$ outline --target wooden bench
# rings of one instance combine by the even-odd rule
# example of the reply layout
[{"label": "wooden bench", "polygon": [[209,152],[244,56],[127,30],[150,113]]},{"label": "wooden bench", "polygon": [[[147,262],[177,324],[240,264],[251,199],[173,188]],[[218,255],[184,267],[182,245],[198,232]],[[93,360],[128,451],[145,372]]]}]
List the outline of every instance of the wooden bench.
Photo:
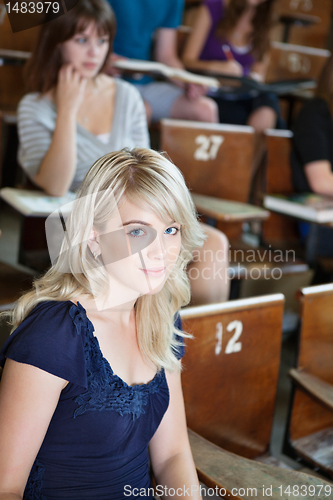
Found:
[{"label": "wooden bench", "polygon": [[326,500],[332,496],[333,486],[319,478],[300,472],[261,463],[238,456],[223,449],[208,441],[201,436],[189,430],[189,437],[193,455],[199,478],[209,489],[203,498],[212,497],[215,492],[226,498],[232,498],[236,500],[254,500],[252,498],[277,500],[286,499],[297,499],[301,497],[307,500],[314,498],[321,500]]},{"label": "wooden bench", "polygon": [[327,284],[313,287],[303,288],[299,295],[301,313],[301,328],[299,340],[299,349],[296,369],[290,370],[294,383],[294,393],[292,398],[289,423],[286,438],[285,449],[288,453],[302,458],[315,467],[319,467],[333,478],[333,317],[332,313],[333,293],[333,284]]},{"label": "wooden bench", "polygon": [[284,301],[283,294],[270,295],[196,307],[189,307],[180,311],[184,331],[191,333],[195,338],[188,339],[183,364],[182,380],[188,426],[197,433],[225,449],[248,458],[255,458],[266,454],[269,450],[279,369]]}]

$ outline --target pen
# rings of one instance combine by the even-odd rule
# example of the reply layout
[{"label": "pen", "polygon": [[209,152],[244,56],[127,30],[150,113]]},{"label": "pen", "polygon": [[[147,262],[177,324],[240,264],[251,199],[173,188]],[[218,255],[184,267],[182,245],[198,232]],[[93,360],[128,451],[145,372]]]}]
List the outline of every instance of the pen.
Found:
[{"label": "pen", "polygon": [[225,55],[227,60],[230,61],[234,60],[234,57],[229,46],[227,44],[223,44],[222,47],[222,49]]}]

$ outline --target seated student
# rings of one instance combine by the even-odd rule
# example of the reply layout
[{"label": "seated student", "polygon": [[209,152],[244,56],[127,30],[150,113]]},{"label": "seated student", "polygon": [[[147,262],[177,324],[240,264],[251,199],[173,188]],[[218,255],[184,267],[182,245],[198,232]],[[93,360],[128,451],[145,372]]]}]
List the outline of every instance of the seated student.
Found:
[{"label": "seated student", "polygon": [[18,108],[19,162],[31,180],[50,195],[60,196],[66,193],[68,189],[77,189],[92,163],[99,157],[108,152],[124,147],[149,146],[149,140],[144,106],[139,93],[133,86],[122,80],[112,78],[104,74],[102,70],[111,51],[116,27],[114,15],[109,5],[102,0],[80,0],[76,6],[60,17],[42,25],[37,45],[28,64],[26,73],[28,85],[32,93],[27,94],[21,101]]},{"label": "seated student", "polygon": [[[74,190],[79,186],[92,163],[102,155],[123,147],[150,146],[145,111],[141,96],[134,86],[120,79],[111,78],[101,72],[111,50],[115,29],[115,20],[111,7],[102,0],[81,0],[77,6],[62,16],[42,26],[38,43],[27,68],[28,83],[33,92],[26,95],[21,101],[18,108],[19,153],[18,158],[22,167],[32,181],[50,195],[63,196],[69,189]],[[194,303],[217,302],[229,299],[229,281],[226,276],[228,264],[228,242],[224,235],[216,229],[205,226],[208,239],[200,250],[198,260],[190,265],[197,268],[197,273],[192,272],[193,296]],[[207,263],[204,258],[205,248],[226,256],[223,261],[215,257]]]},{"label": "seated student", "polygon": [[[333,196],[333,54],[325,64],[317,86],[315,98],[307,102],[300,112],[293,126],[293,147],[291,155],[291,161],[293,184],[297,192],[312,192],[322,195]],[[333,256],[333,232],[331,228],[320,226],[319,230],[318,253],[323,256]],[[303,223],[301,232],[306,232],[306,228]]]},{"label": "seated student", "polygon": [[14,330],[1,351],[0,362],[4,366],[0,398],[0,499],[94,499],[99,500],[145,497],[154,498],[149,466],[150,461],[159,492],[172,496],[172,488],[191,491],[191,499],[201,499],[196,472],[188,439],[181,385],[181,358],[184,354],[183,337],[178,311],[190,298],[189,284],[185,270],[193,249],[202,244],[204,238],[191,197],[179,170],[159,153],[141,147],[107,154],[95,162],[83,181],[66,224],[67,235],[56,263],[44,276],[35,282],[33,290],[22,297],[12,315]]},{"label": "seated student", "polygon": [[[275,0],[205,0],[198,10],[194,25],[183,52],[183,61],[188,68],[205,70],[237,76],[246,76],[260,81],[264,80],[267,63],[267,53],[269,46],[269,33],[272,23],[272,11]],[[255,91],[245,95],[225,94],[214,97],[219,107],[219,118],[221,123],[227,123],[253,126],[259,132],[263,132],[266,128],[275,128],[279,112],[278,97],[272,93],[260,93]]]},{"label": "seated student", "polygon": [[[177,29],[182,20],[184,0],[145,0],[143,4],[141,0],[108,0],[115,12],[117,23],[117,31],[114,44],[114,51],[116,55],[134,59],[149,60],[154,55],[153,59],[173,67],[180,68],[184,67],[177,54]],[[179,83],[175,84],[170,82],[154,82],[151,77],[146,76],[138,80],[130,80],[139,90],[145,102],[149,121],[157,122],[162,118],[184,119],[217,123],[218,119],[218,112],[217,107],[213,100],[204,96],[207,89],[201,86],[192,84],[184,85]],[[153,44],[155,48],[153,55]]]}]

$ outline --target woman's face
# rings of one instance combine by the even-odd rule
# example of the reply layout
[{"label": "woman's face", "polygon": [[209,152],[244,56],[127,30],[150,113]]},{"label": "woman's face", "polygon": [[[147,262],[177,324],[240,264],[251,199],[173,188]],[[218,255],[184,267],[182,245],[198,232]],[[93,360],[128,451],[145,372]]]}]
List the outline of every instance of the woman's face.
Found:
[{"label": "woman's face", "polygon": [[127,298],[132,297],[134,292],[137,296],[156,293],[162,289],[176,262],[180,251],[181,241],[180,224],[171,220],[162,220],[150,209],[144,209],[126,200],[119,208],[119,213],[109,221],[105,233],[98,236],[99,250],[104,264],[110,277],[110,284],[119,287],[119,294],[128,290],[129,294],[124,296],[124,304]]},{"label": "woman's face", "polygon": [[83,32],[76,33],[72,38],[61,45],[62,60],[63,64],[72,64],[76,70],[80,73],[82,77],[89,78],[95,77],[99,72],[103,65],[109,49],[109,35],[100,36],[96,26],[92,21]]}]

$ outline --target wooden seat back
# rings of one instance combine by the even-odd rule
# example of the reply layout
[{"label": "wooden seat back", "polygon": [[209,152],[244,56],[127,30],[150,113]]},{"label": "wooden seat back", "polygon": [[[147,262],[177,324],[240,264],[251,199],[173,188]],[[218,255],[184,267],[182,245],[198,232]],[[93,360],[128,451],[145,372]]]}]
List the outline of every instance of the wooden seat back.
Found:
[{"label": "wooden seat back", "polygon": [[305,47],[287,43],[275,42],[271,42],[270,59],[266,77],[266,82],[271,82],[281,80],[308,79],[318,80],[324,65],[330,55],[330,51],[311,47]]},{"label": "wooden seat back", "polygon": [[[292,144],[291,140],[293,136],[292,132],[288,130],[265,130],[266,156],[266,162],[264,172],[264,194],[290,194],[294,192],[292,180],[290,161],[290,156]],[[262,238],[265,243],[275,245],[283,245],[283,242],[294,243],[298,241],[298,234],[296,222],[290,218],[272,212],[270,217],[262,224]]]},{"label": "wooden seat back", "polygon": [[330,27],[332,10],[332,4],[331,0],[279,0],[276,4],[278,16],[295,16],[295,19],[299,15],[315,16],[320,21],[305,27],[300,24],[293,25],[290,31],[288,42],[295,44],[320,48],[326,48],[327,46],[328,36]]},{"label": "wooden seat back", "polygon": [[282,293],[253,298],[230,301],[225,303],[186,308],[181,311],[183,330],[192,334],[195,338],[187,340],[186,352],[183,361],[182,379],[188,427],[202,436],[227,450],[248,458],[254,458],[267,452],[270,440],[279,369],[284,299]]},{"label": "wooden seat back", "polygon": [[164,119],[161,123],[161,144],[162,150],[166,151],[172,160],[183,173],[188,186],[192,191],[200,194],[213,196],[219,198],[244,202],[248,201],[252,171],[252,166],[254,147],[254,131],[253,127],[215,124],[180,120]]},{"label": "wooden seat back", "polygon": [[[301,326],[297,367],[333,385],[333,317],[332,313],[333,293],[333,284],[303,288],[299,294],[300,306]],[[303,437],[333,426],[333,412],[327,409],[296,386],[293,400],[289,426],[289,438],[293,441]]]},{"label": "wooden seat back", "polygon": [[[15,110],[19,101],[26,92],[25,83],[23,72],[23,65],[4,65],[0,67],[0,109],[5,110]],[[31,51],[34,47],[36,42],[40,27],[33,28],[14,33],[12,31],[4,5],[0,5],[0,48],[21,51]]]}]

